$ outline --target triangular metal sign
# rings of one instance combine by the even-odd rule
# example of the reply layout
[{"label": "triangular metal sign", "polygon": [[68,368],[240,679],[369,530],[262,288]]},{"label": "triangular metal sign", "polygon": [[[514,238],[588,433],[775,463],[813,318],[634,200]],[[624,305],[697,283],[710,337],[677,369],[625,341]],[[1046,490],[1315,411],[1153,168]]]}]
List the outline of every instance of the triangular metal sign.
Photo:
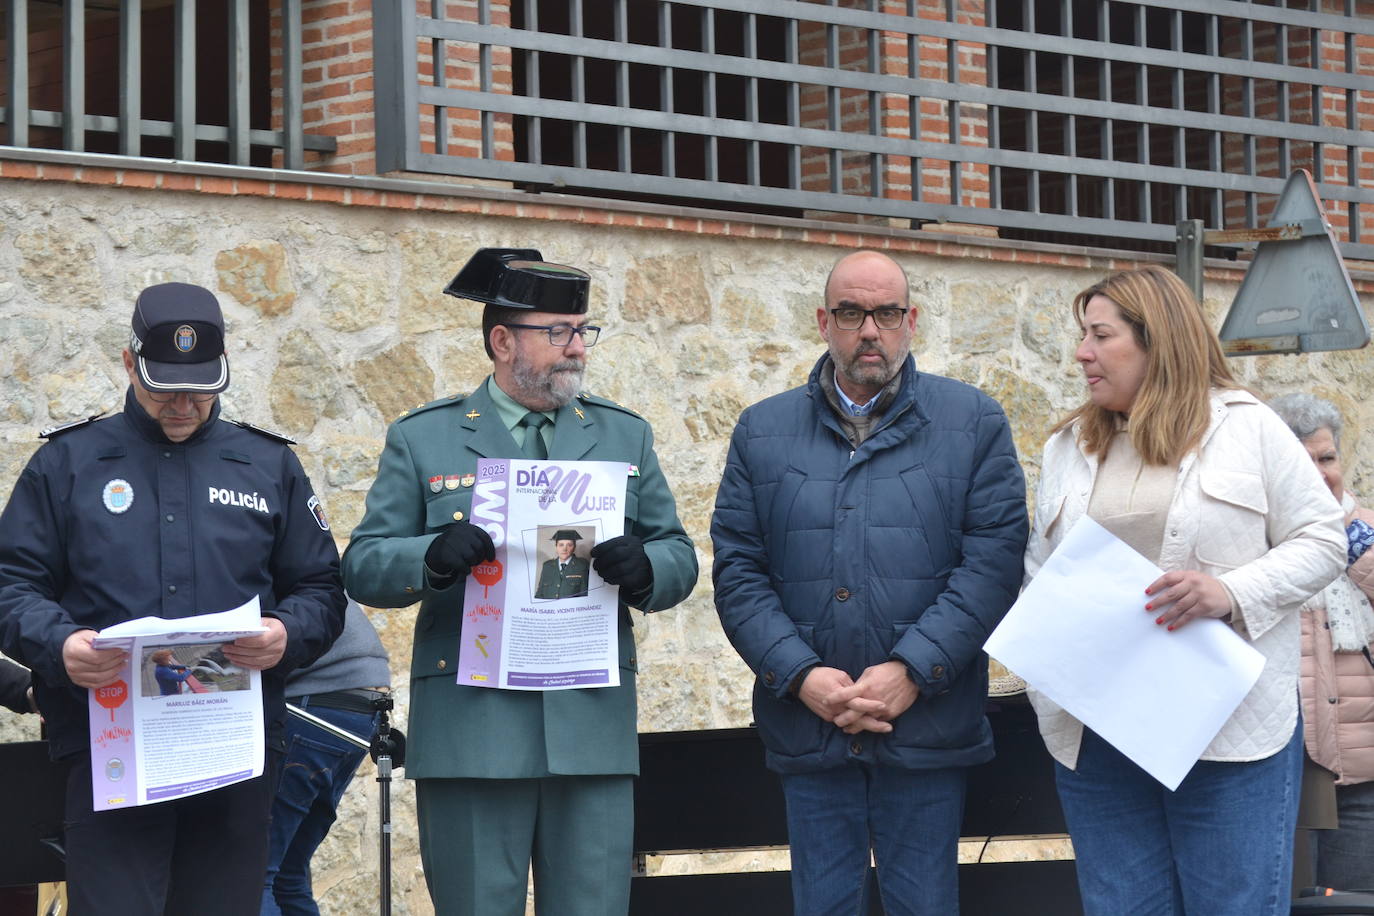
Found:
[{"label": "triangular metal sign", "polygon": [[1290,240],[1260,242],[1219,334],[1227,355],[1306,352],[1363,348],[1369,343],[1370,333],[1362,309],[1309,172],[1300,169],[1290,175],[1269,222],[1269,226],[1299,225],[1301,235]]}]

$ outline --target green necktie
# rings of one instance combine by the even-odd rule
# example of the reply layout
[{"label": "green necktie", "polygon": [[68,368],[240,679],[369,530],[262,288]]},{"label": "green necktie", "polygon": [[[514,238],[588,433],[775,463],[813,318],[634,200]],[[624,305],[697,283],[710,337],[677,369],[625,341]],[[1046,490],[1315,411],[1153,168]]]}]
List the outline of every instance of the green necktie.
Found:
[{"label": "green necktie", "polygon": [[526,458],[537,460],[547,459],[548,455],[540,429],[551,421],[541,413],[532,411],[520,419],[519,425],[525,429],[522,451]]}]

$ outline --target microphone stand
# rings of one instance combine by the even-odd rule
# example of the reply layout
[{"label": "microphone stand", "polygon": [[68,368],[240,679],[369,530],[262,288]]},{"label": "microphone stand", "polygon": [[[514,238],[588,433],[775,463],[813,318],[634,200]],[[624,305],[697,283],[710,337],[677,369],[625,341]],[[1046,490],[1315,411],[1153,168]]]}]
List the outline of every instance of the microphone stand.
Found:
[{"label": "microphone stand", "polygon": [[390,793],[393,767],[398,769],[404,766],[405,736],[399,729],[391,728],[388,715],[395,705],[389,694],[372,699],[372,707],[378,714],[378,727],[369,742],[292,704],[287,704],[288,713],[321,729],[344,741],[369,751],[370,758],[376,763],[378,772],[380,820],[379,857],[379,903],[381,916],[390,916],[392,898],[391,875],[391,837],[392,831]]}]

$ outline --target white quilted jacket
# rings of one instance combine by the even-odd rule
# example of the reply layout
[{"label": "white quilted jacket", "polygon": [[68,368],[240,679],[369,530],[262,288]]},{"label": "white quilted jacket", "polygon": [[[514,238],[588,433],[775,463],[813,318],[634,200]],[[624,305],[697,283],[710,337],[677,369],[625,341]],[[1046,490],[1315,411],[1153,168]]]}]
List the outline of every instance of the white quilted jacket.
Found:
[{"label": "white quilted jacket", "polygon": [[[1298,717],[1299,606],[1344,570],[1346,546],[1342,511],[1299,441],[1277,416],[1247,391],[1212,391],[1211,421],[1199,449],[1182,459],[1157,565],[1166,570],[1196,569],[1219,578],[1232,593],[1240,612],[1232,626],[1267,658],[1259,680],[1202,755],[1205,760],[1248,761],[1273,755],[1290,740]],[[1051,436],[1044,449],[1032,531],[1025,558],[1026,581],[1031,580],[1063,536],[1086,511],[1098,468],[1097,457],[1081,451],[1073,428]],[[1049,753],[1066,766],[1075,767],[1084,726],[1054,703],[1029,690]]]}]

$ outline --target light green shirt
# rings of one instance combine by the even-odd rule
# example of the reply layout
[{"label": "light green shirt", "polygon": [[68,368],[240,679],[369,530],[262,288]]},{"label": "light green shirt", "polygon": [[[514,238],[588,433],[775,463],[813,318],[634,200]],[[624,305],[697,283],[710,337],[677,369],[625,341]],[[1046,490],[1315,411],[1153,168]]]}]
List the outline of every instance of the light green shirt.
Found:
[{"label": "light green shirt", "polygon": [[[495,381],[494,376],[489,376],[487,380],[488,393],[502,421],[518,445],[524,442],[524,433],[515,434],[521,420],[530,411],[505,393]],[[540,412],[550,421],[539,430],[547,454],[553,438],[556,412]]]}]

